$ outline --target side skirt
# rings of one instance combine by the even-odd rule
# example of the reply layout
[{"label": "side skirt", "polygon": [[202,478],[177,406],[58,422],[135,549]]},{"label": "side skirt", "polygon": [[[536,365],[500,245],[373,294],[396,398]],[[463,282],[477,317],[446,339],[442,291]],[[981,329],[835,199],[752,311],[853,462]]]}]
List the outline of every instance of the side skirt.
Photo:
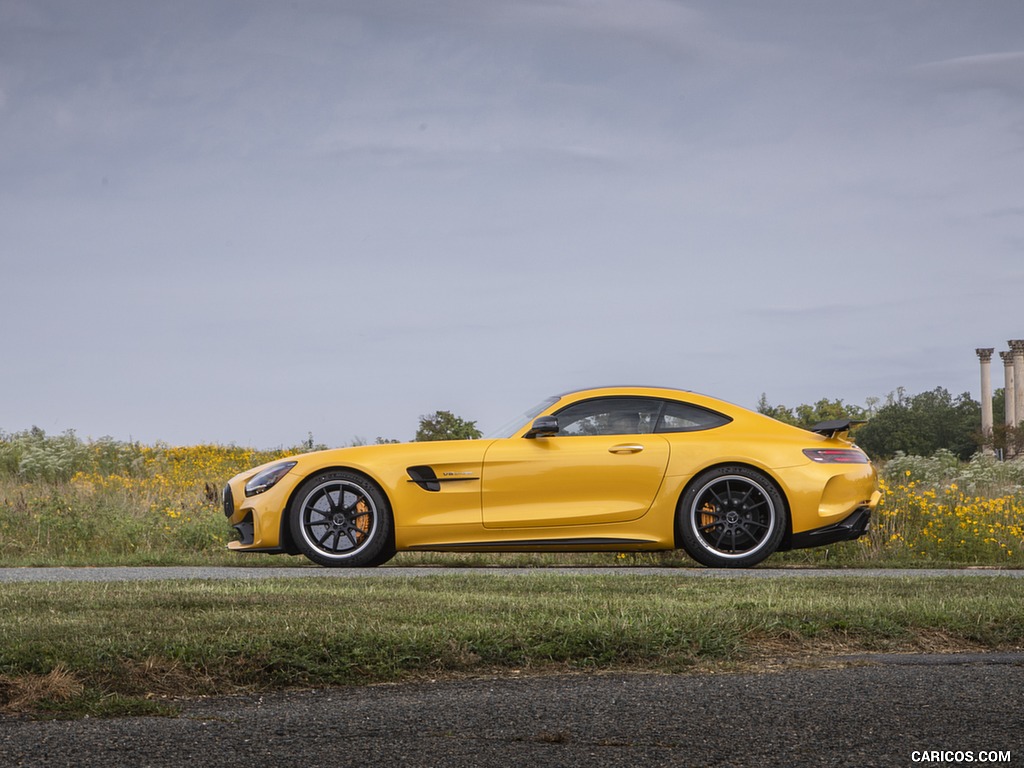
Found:
[{"label": "side skirt", "polygon": [[455,542],[410,546],[407,551],[535,551],[539,550],[556,552],[561,551],[597,550],[623,548],[650,548],[659,542],[647,539],[586,537],[579,538],[547,539],[532,539],[473,542]]}]

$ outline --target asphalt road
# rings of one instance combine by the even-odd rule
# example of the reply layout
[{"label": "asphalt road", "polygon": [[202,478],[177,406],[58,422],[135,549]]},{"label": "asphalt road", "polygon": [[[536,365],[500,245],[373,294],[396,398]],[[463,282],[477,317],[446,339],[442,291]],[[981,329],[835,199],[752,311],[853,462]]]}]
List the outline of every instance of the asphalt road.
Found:
[{"label": "asphalt road", "polygon": [[986,568],[946,569],[835,569],[801,568],[708,569],[702,568],[604,567],[582,568],[499,568],[387,567],[366,569],[324,568],[310,565],[285,567],[221,566],[191,567],[92,567],[0,568],[0,582],[67,581],[135,581],[191,579],[339,578],[368,577],[380,578],[428,576],[442,574],[485,574],[515,576],[527,576],[542,573],[591,574],[624,574],[686,578],[800,578],[841,577],[919,577],[948,576],[1024,578],[1024,570],[1006,570]]},{"label": "asphalt road", "polygon": [[[782,664],[765,673],[701,675],[612,674],[493,678],[295,692],[181,702],[180,717],[41,722],[0,716],[0,765],[33,768],[133,768],[201,764],[204,768],[302,766],[504,767],[699,766],[848,766],[1024,765],[1024,653],[939,656],[874,656],[816,660],[816,668]],[[0,582],[201,579],[401,577],[474,572],[519,576],[537,573],[539,569],[382,568],[370,570],[245,567],[194,568],[0,568]],[[1024,576],[1022,571],[962,570],[757,569],[735,570],[624,568],[548,569],[544,572],[663,575],[681,578],[811,578],[823,576]]]},{"label": "asphalt road", "polygon": [[[611,674],[434,682],[202,700],[185,703],[180,717],[38,722],[0,718],[0,756],[5,766],[127,768],[198,765],[204,768],[301,766],[516,767],[599,768],[603,766],[845,766],[1024,765],[1024,653],[986,656],[936,657],[881,657],[870,663],[856,659],[836,660],[837,669],[782,669],[758,674],[691,675]],[[945,751],[950,760],[921,760],[922,753]]]}]

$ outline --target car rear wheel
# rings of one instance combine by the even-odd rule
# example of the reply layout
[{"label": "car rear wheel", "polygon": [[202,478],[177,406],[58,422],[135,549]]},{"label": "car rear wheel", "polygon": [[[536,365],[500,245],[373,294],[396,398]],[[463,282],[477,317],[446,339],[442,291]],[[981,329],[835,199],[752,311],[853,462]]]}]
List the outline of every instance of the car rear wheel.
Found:
[{"label": "car rear wheel", "polygon": [[776,486],[760,472],[744,466],[726,466],[710,470],[699,476],[682,496],[677,515],[677,532],[687,554],[698,562],[711,567],[750,567],[759,563],[776,551],[785,533],[786,523],[785,503]]},{"label": "car rear wheel", "polygon": [[301,553],[317,564],[330,567],[379,565],[394,556],[392,513],[387,498],[377,485],[362,475],[345,471],[330,471],[311,477],[299,489],[290,508],[290,529],[293,540]]}]

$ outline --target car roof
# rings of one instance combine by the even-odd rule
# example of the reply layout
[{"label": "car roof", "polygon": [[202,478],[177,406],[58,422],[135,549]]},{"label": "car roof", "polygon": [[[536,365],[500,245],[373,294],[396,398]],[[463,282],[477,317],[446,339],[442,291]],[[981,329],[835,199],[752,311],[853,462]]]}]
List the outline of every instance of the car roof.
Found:
[{"label": "car roof", "polygon": [[555,396],[556,400],[560,400],[580,396],[608,397],[621,396],[644,396],[657,398],[661,397],[684,396],[687,400],[695,401],[702,406],[727,410],[734,416],[740,413],[754,413],[750,409],[712,395],[708,395],[675,387],[664,387],[648,385],[617,385],[575,389]]},{"label": "car roof", "polygon": [[608,385],[578,388],[559,393],[555,396],[559,398],[586,392],[596,392],[608,390],[635,390],[666,391],[691,394],[699,394],[689,390],[683,389],[676,387],[669,387],[652,385],[630,384],[621,384],[619,385]]}]

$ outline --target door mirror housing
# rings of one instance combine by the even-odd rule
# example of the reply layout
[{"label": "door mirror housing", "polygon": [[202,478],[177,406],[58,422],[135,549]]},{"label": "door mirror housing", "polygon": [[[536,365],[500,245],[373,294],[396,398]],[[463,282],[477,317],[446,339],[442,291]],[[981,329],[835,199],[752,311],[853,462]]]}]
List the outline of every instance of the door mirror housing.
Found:
[{"label": "door mirror housing", "polygon": [[534,439],[538,437],[547,437],[555,435],[559,432],[559,426],[557,417],[549,415],[539,417],[534,421],[530,429],[525,433],[524,437],[530,439]]}]

